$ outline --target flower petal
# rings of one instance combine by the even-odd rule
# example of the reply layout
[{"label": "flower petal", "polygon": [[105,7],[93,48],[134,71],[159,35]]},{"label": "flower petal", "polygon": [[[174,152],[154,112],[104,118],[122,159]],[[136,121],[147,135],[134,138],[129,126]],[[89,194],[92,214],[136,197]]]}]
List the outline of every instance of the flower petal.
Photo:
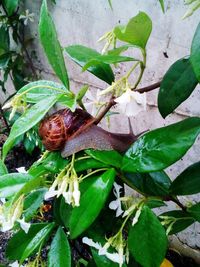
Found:
[{"label": "flower petal", "polygon": [[21,219],[16,220],[20,223],[20,228],[21,226],[22,230],[25,230],[23,231],[27,234],[30,228],[31,224],[26,222],[25,223],[25,218],[24,217]]}]

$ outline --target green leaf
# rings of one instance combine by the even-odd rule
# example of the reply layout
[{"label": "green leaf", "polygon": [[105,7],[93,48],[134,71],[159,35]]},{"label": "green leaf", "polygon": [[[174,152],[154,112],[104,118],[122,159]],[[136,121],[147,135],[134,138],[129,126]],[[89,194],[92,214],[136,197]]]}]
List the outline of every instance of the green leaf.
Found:
[{"label": "green leaf", "polygon": [[8,173],[7,167],[6,166],[2,160],[0,160],[0,176]]},{"label": "green leaf", "polygon": [[93,158],[107,165],[110,165],[119,168],[121,167],[122,160],[122,156],[116,151],[113,150],[109,151],[104,151],[88,149],[89,150],[85,150],[86,153]]},{"label": "green leaf", "polygon": [[197,27],[196,31],[193,38],[191,49],[191,53],[190,60],[195,73],[198,80],[200,83],[200,22]]},{"label": "green leaf", "polygon": [[101,55],[94,58],[92,59],[87,62],[86,63],[83,67],[82,70],[84,71],[90,68],[91,67],[97,66],[101,63],[112,64],[120,63],[121,62],[138,61],[138,60],[131,57],[116,55]]},{"label": "green leaf", "polygon": [[200,192],[200,162],[198,162],[194,164],[185,169],[172,183],[170,189],[171,194],[178,195],[190,195],[195,194]]},{"label": "green leaf", "polygon": [[76,172],[80,172],[91,169],[96,169],[101,168],[108,167],[108,164],[103,163],[98,160],[96,160],[92,158],[85,158],[87,159],[83,159],[79,160],[79,159],[75,161],[75,168]]},{"label": "green leaf", "polygon": [[200,222],[200,203],[198,203],[194,205],[188,208],[187,207],[187,212],[194,218],[199,222]]},{"label": "green leaf", "polygon": [[142,209],[140,216],[137,223],[133,226],[131,228],[128,235],[128,242],[129,250],[132,255],[136,260],[139,263],[144,267],[159,267],[161,264],[165,256],[167,247],[167,243],[168,243],[164,228],[163,227],[154,213],[145,205]]},{"label": "green leaf", "polygon": [[65,95],[70,99],[68,100],[74,101],[75,96],[74,95],[73,93],[69,92],[67,88],[65,86],[55,82],[51,81],[44,80],[41,80],[33,82],[27,84],[19,90],[18,89],[17,95],[18,95],[27,91],[27,92],[25,95],[25,100],[29,103],[36,103],[42,100],[47,97],[54,95],[64,94]]},{"label": "green leaf", "polygon": [[180,210],[176,210],[172,211],[166,212],[158,216],[166,216],[170,218],[174,218],[174,222],[171,229],[169,233],[170,235],[175,234],[182,231],[188,227],[195,222],[195,221],[190,214]]},{"label": "green leaf", "polygon": [[60,96],[61,95],[55,95],[47,97],[31,107],[23,114],[21,116],[13,125],[11,129],[10,134],[3,147],[3,158],[5,159],[6,156],[8,152],[13,146],[17,138],[26,132],[39,122],[53,105],[56,103]]},{"label": "green leaf", "polygon": [[11,16],[17,8],[19,3],[19,0],[3,0],[3,3],[9,16]]},{"label": "green leaf", "polygon": [[125,178],[127,183],[131,188],[135,189],[143,194],[151,196],[165,196],[169,194],[169,188],[171,184],[171,181],[166,173],[162,171],[162,172],[142,173],[124,173]]},{"label": "green leaf", "polygon": [[41,188],[32,192],[28,195],[27,196],[24,201],[24,213],[25,221],[30,221],[37,212],[37,211],[43,202],[45,193],[46,193],[47,189],[43,188]]},{"label": "green leaf", "polygon": [[123,52],[127,51],[130,47],[135,47],[133,45],[127,44],[128,45],[123,45],[119,47],[115,48],[111,50],[109,50],[107,51],[108,55],[119,55]]},{"label": "green leaf", "polygon": [[47,4],[46,0],[43,0],[43,1],[40,14],[39,29],[40,39],[48,60],[56,74],[66,87],[68,90],[69,88],[69,81],[67,71],[65,65],[62,49],[58,40],[56,29],[53,21],[48,11]]},{"label": "green leaf", "polygon": [[2,55],[9,51],[10,42],[9,35],[8,27],[4,26],[6,25],[1,25],[0,30],[0,55]]},{"label": "green leaf", "polygon": [[89,88],[89,86],[87,85],[85,85],[82,87],[81,88],[78,93],[77,92],[76,99],[77,101],[81,101],[85,95]]},{"label": "green leaf", "polygon": [[[20,260],[21,264],[26,258],[35,253],[36,253],[42,243],[44,243],[47,239],[52,231],[54,227],[54,223],[39,223],[37,224],[32,224],[27,234],[22,230],[18,231],[9,241],[6,250],[6,257],[10,260]],[[17,250],[16,247],[16,243],[17,245]]]},{"label": "green leaf", "polygon": [[193,144],[196,138],[200,132],[200,118],[196,117],[192,117],[194,118],[189,118],[177,123],[151,131],[145,134],[136,141],[130,148],[126,153],[123,159],[122,166],[122,170],[128,172],[152,172],[162,170],[169,166],[181,158]]},{"label": "green leaf", "polygon": [[11,57],[10,53],[6,53],[1,55],[0,56],[0,70],[5,69],[8,67],[8,63],[9,63]]},{"label": "green leaf", "polygon": [[189,97],[195,88],[198,83],[197,79],[195,75],[189,59],[190,58],[184,58],[175,62],[169,69],[162,80],[159,92],[158,99],[158,104],[159,110],[163,118],[164,118],[171,113],[184,101]]},{"label": "green leaf", "polygon": [[[101,54],[94,50],[90,48],[80,45],[73,45],[65,48],[65,50],[68,56],[75,62],[82,67],[89,61],[101,55]],[[99,63],[99,64],[88,68],[88,71],[95,75],[95,76],[108,83],[109,84],[111,84],[114,80],[114,76],[113,72],[111,68],[108,64],[100,62]]]},{"label": "green leaf", "polygon": [[152,22],[148,15],[147,14],[143,12],[139,12],[139,14],[129,20],[128,24],[125,26],[119,26],[115,27],[114,32],[117,38],[122,41],[126,42],[143,49],[144,50],[152,30]]},{"label": "green leaf", "polygon": [[59,227],[53,240],[51,244],[50,250],[48,256],[48,266],[51,267],[70,267],[71,265],[71,255],[69,243],[66,235],[64,232],[61,227]]},{"label": "green leaf", "polygon": [[165,12],[164,0],[159,0],[160,5],[163,12],[164,14]]},{"label": "green leaf", "polygon": [[53,173],[58,173],[63,169],[65,168],[69,161],[65,158],[62,158],[60,152],[54,151],[49,153],[46,158],[45,158],[40,162],[38,163],[41,165],[47,170]]},{"label": "green leaf", "polygon": [[7,174],[0,176],[0,198],[4,198],[13,196],[13,194],[17,193],[25,184],[33,178],[31,175],[22,173],[11,173]]},{"label": "green leaf", "polygon": [[109,194],[112,188],[114,180],[116,174],[114,169],[109,169],[100,176],[90,178],[83,182],[82,182],[81,186],[87,188],[81,192],[80,206],[76,207],[72,210],[69,223],[70,233],[71,238],[73,239],[77,237],[81,234],[92,224],[99,214],[104,205]]}]

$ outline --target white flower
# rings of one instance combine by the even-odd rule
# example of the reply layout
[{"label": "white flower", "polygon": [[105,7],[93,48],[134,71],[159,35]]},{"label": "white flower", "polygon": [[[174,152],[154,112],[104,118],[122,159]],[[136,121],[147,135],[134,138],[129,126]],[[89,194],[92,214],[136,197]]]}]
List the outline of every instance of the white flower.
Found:
[{"label": "white flower", "polygon": [[24,217],[21,219],[16,220],[19,222],[20,226],[22,229],[22,231],[23,229],[26,234],[27,234],[30,228],[31,224],[26,222],[25,223],[25,218]]},{"label": "white flower", "polygon": [[24,266],[20,265],[18,261],[16,261],[8,265],[11,267],[21,267],[19,266],[23,267]]},{"label": "white flower", "polygon": [[20,19],[24,20],[24,24],[27,25],[28,23],[28,21],[33,22],[34,22],[34,15],[35,17],[34,13],[30,13],[28,9],[26,10],[24,15],[20,15],[19,19]]},{"label": "white flower", "polygon": [[117,253],[109,253],[107,250],[108,246],[109,247],[108,243],[107,243],[102,247],[100,243],[96,242],[95,242],[91,239],[87,237],[84,237],[82,240],[82,242],[98,250],[99,251],[98,254],[100,255],[104,255],[109,259],[114,262],[118,263],[121,266],[123,263],[123,258],[121,261],[121,256]]},{"label": "white flower", "polygon": [[79,206],[80,205],[79,201],[80,203],[80,197],[79,184],[77,180],[75,180],[73,185],[74,185],[72,196],[73,196],[75,206]]},{"label": "white flower", "polygon": [[50,187],[49,191],[46,192],[44,196],[44,199],[45,201],[56,196],[58,194],[58,190],[54,190],[51,188]]},{"label": "white flower", "polygon": [[115,102],[118,103],[118,106],[117,106],[120,111],[130,117],[130,116],[134,116],[138,114],[140,112],[144,110],[146,110],[146,94],[141,94],[137,92],[132,91],[130,88],[128,88],[125,93],[124,93],[119,97],[115,99]]},{"label": "white flower", "polygon": [[139,218],[141,214],[141,208],[140,208],[137,210],[132,222],[132,226],[133,226],[137,223]]},{"label": "white flower", "polygon": [[20,173],[27,173],[27,172],[25,168],[26,167],[20,167],[15,169]]},{"label": "white flower", "polygon": [[85,96],[88,101],[83,103],[85,104],[84,105],[90,113],[94,116],[96,116],[96,112],[97,113],[99,108],[105,103],[101,102],[100,103],[100,98],[101,98],[100,94],[101,90],[98,89],[97,92],[98,93],[94,96],[89,89],[88,91],[87,91],[85,95]]},{"label": "white flower", "polygon": [[72,193],[68,191],[69,192],[65,192],[64,191],[63,196],[65,200],[65,203],[70,204],[71,204],[72,200]]},{"label": "white flower", "polygon": [[113,210],[116,210],[116,217],[120,216],[123,212],[122,208],[121,207],[120,192],[120,191],[122,187],[123,186],[118,185],[115,181],[114,186],[114,190],[113,190],[115,197],[116,195],[116,200],[112,201],[109,205],[109,208]]}]

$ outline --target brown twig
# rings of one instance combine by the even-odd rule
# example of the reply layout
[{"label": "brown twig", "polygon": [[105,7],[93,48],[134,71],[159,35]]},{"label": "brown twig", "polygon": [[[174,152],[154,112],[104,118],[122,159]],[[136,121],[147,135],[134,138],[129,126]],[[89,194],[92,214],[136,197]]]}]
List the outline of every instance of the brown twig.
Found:
[{"label": "brown twig", "polygon": [[94,124],[98,124],[110,109],[110,108],[116,104],[114,100],[114,99],[113,95],[110,100],[103,110],[102,110],[99,114],[96,118],[95,117]]},{"label": "brown twig", "polygon": [[161,81],[158,82],[148,86],[136,89],[133,91],[136,91],[140,93],[148,92],[158,88],[160,87]]}]

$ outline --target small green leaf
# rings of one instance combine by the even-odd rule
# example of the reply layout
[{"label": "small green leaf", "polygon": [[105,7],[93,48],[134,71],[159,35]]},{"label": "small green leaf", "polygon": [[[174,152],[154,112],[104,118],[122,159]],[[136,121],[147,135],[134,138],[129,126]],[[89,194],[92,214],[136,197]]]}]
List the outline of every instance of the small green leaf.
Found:
[{"label": "small green leaf", "polygon": [[170,235],[175,234],[182,231],[188,227],[195,222],[195,221],[190,214],[180,210],[174,210],[172,211],[166,212],[158,216],[165,216],[169,217],[174,218],[174,222],[171,229],[169,233]]},{"label": "small green leaf", "polygon": [[188,208],[187,211],[193,218],[199,222],[200,222],[200,203],[198,203]]},{"label": "small green leaf", "polygon": [[64,94],[65,95],[71,100],[73,101],[74,97],[73,93],[69,92],[67,88],[63,85],[60,84],[52,81],[43,80],[39,80],[39,81],[32,82],[27,84],[19,90],[18,89],[17,95],[27,92],[25,95],[25,100],[29,103],[36,103],[42,100],[47,97],[54,95]]},{"label": "small green leaf", "polygon": [[[80,45],[73,45],[65,48],[65,50],[68,56],[75,62],[82,67],[89,61],[101,55],[101,54],[94,50],[90,48]],[[101,62],[99,62],[99,64],[88,68],[88,71],[95,75],[95,76],[108,83],[109,84],[111,84],[114,80],[114,76],[113,72],[111,68],[108,64]]]},{"label": "small green leaf", "polygon": [[71,255],[69,243],[66,235],[64,232],[61,227],[59,227],[53,240],[51,244],[50,250],[48,256],[48,266],[51,267],[70,267],[71,265]]},{"label": "small green leaf", "polygon": [[87,159],[76,160],[75,163],[75,168],[76,172],[81,172],[86,170],[93,169],[108,167],[108,164],[103,163],[98,160],[96,160],[92,158],[85,158]]},{"label": "small green leaf", "polygon": [[167,247],[167,243],[168,243],[164,228],[163,227],[154,213],[145,205],[142,209],[140,216],[137,223],[133,226],[131,228],[128,235],[128,244],[130,252],[136,260],[140,264],[145,267],[159,267],[163,260],[165,256]]},{"label": "small green leaf", "polygon": [[165,196],[169,194],[169,188],[171,184],[171,181],[166,173],[162,171],[162,172],[142,173],[124,173],[125,179],[126,179],[126,183],[132,188],[137,190],[146,195],[153,196]]},{"label": "small green leaf", "polygon": [[9,16],[11,16],[17,8],[19,3],[19,0],[3,0],[3,3]]},{"label": "small green leaf", "polygon": [[78,93],[77,92],[76,99],[77,101],[81,101],[85,95],[89,88],[89,86],[87,85],[85,85],[82,87],[81,88]]},{"label": "small green leaf", "polygon": [[60,96],[61,95],[55,95],[47,97],[31,107],[23,114],[21,116],[18,120],[16,120],[11,129],[10,135],[4,144],[3,149],[3,158],[5,159],[6,156],[8,152],[13,146],[15,144],[15,140],[20,136],[26,132],[39,122],[53,105],[56,103]]},{"label": "small green leaf", "polygon": [[181,173],[172,183],[170,188],[171,194],[178,195],[190,195],[195,194],[200,192],[200,162],[198,162],[190,166]]},{"label": "small green leaf", "polygon": [[143,12],[139,12],[139,14],[129,20],[128,24],[125,26],[119,26],[115,27],[114,33],[119,40],[126,42],[143,49],[144,50],[152,30],[152,22],[148,15],[147,14]]},{"label": "small green leaf", "polygon": [[6,166],[2,160],[0,160],[0,176],[3,175],[7,174],[8,172],[8,171]]},{"label": "small green leaf", "polygon": [[195,73],[198,80],[200,83],[200,23],[199,23],[195,32],[192,43],[191,49],[191,53],[190,60]]},{"label": "small green leaf", "polygon": [[22,173],[11,173],[7,174],[0,176],[0,198],[4,198],[13,196],[13,194],[17,193],[25,184],[33,178],[31,175]]},{"label": "small green leaf", "polygon": [[189,97],[197,85],[198,81],[195,75],[189,59],[183,58],[174,63],[169,69],[162,80],[159,92],[158,99],[158,104],[159,110],[163,118],[164,118],[171,113],[184,101]]},{"label": "small green leaf", "polygon": [[0,55],[2,55],[9,51],[10,42],[9,35],[8,27],[4,26],[6,25],[1,25],[0,28]]},{"label": "small green leaf", "polygon": [[43,1],[40,14],[39,29],[40,39],[48,60],[56,74],[66,87],[68,90],[69,88],[69,81],[67,71],[65,65],[62,49],[58,40],[56,29],[53,21],[48,11],[47,4],[46,0],[43,0]]},{"label": "small green leaf", "polygon": [[169,166],[181,158],[193,144],[196,138],[200,132],[200,118],[196,117],[192,117],[194,118],[189,118],[177,123],[151,131],[145,134],[136,141],[129,149],[126,153],[123,159],[122,166],[122,170],[126,172],[153,172],[157,171],[162,170]]},{"label": "small green leaf", "polygon": [[119,168],[121,167],[122,160],[122,156],[116,151],[113,150],[109,151],[104,151],[88,149],[89,150],[85,150],[86,153],[93,158],[107,165],[110,165]]},{"label": "small green leaf", "polygon": [[90,177],[92,178],[86,180],[81,184],[82,188],[85,187],[85,190],[81,192],[80,206],[76,207],[72,210],[69,223],[70,233],[71,238],[73,239],[77,237],[81,234],[92,224],[99,214],[104,205],[109,194],[112,188],[114,180],[116,174],[114,169],[109,169],[100,176],[94,177]]},{"label": "small green leaf", "polygon": [[44,198],[44,194],[46,193],[47,189],[43,188],[41,188],[39,189],[34,191],[27,195],[24,201],[24,213],[25,221],[27,221],[31,220],[36,213],[39,208],[43,202]]},{"label": "small green leaf", "polygon": [[[6,257],[10,260],[20,260],[21,264],[26,258],[35,253],[36,253],[41,244],[45,242],[47,239],[52,231],[54,227],[54,223],[39,223],[37,224],[32,224],[27,234],[22,230],[18,231],[9,241],[6,250]],[[16,247],[16,243],[17,245],[17,250]]]},{"label": "small green leaf", "polygon": [[159,0],[160,5],[163,12],[164,14],[165,12],[164,0]]}]

